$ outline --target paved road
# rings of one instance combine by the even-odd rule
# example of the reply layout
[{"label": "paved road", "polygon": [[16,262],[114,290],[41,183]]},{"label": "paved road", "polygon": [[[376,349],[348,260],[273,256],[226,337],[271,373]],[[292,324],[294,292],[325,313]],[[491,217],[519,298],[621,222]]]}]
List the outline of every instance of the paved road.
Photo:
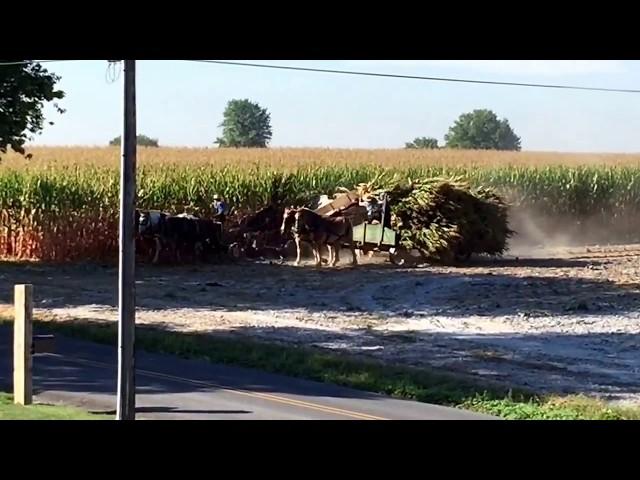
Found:
[{"label": "paved road", "polygon": [[[433,419],[442,420],[489,419],[493,418],[457,409],[389,398],[385,396],[248,369],[217,365],[202,361],[186,360],[171,356],[138,352],[136,358],[136,417],[140,419],[307,419],[330,420]],[[92,411],[113,413],[115,407],[117,348],[63,337],[56,334],[56,350],[54,354],[39,354],[34,357],[34,390],[37,400],[43,402],[62,402],[83,407]],[[12,333],[10,328],[0,327],[0,390],[9,390],[12,383]]]}]

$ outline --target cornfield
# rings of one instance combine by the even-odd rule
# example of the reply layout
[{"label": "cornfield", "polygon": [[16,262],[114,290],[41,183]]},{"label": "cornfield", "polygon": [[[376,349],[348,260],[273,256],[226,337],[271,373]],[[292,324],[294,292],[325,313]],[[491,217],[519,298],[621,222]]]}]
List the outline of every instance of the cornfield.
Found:
[{"label": "cornfield", "polygon": [[[276,149],[262,150],[140,148],[138,162],[138,207],[164,210],[173,213],[185,211],[198,215],[209,215],[212,194],[221,193],[240,214],[260,208],[274,197],[292,204],[306,204],[317,196],[369,181],[385,171],[409,178],[460,177],[475,187],[492,187],[509,201],[513,209],[533,211],[579,225],[588,220],[604,229],[624,225],[632,235],[639,226],[628,221],[637,216],[640,203],[640,155],[595,155],[469,151],[447,151]],[[0,162],[0,256],[5,258],[59,261],[108,259],[117,253],[119,150],[115,148],[33,148],[31,160],[8,154]]]}]

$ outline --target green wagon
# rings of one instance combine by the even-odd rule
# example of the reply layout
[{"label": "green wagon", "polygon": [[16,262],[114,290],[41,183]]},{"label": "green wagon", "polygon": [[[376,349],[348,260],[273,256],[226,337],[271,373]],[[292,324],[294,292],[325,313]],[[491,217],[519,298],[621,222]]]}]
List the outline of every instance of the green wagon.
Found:
[{"label": "green wagon", "polygon": [[389,257],[391,262],[397,265],[413,265],[421,263],[422,257],[419,255],[414,255],[400,244],[400,235],[391,226],[391,214],[386,196],[381,199],[381,213],[380,217],[382,221],[367,221],[353,226],[353,241],[357,248],[361,250],[365,253],[372,252],[389,252]]}]

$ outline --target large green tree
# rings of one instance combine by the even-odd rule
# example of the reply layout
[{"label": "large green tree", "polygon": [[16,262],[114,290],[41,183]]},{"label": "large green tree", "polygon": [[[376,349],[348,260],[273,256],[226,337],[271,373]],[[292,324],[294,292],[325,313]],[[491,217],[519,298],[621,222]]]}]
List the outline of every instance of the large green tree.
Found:
[{"label": "large green tree", "polygon": [[223,121],[219,126],[223,128],[222,137],[217,138],[215,142],[221,147],[248,148],[266,148],[272,136],[272,132],[269,112],[258,104],[246,99],[236,99],[229,101],[223,115]]},{"label": "large green tree", "polygon": [[519,151],[521,148],[521,139],[515,133],[509,124],[508,119],[499,119],[493,111],[485,109],[478,109],[468,113],[462,114],[450,128],[445,138],[447,148],[472,149],[511,150]]},{"label": "large green tree", "polygon": [[[64,98],[64,92],[55,87],[60,77],[49,72],[40,63],[24,60],[0,60],[4,65],[0,65],[0,153],[5,154],[9,146],[13,151],[25,155],[24,145],[27,141],[32,140],[34,135],[42,132],[45,120],[43,110],[45,103],[54,101],[53,105],[60,114],[65,112],[55,101]],[[54,125],[50,120],[49,125]]]}]

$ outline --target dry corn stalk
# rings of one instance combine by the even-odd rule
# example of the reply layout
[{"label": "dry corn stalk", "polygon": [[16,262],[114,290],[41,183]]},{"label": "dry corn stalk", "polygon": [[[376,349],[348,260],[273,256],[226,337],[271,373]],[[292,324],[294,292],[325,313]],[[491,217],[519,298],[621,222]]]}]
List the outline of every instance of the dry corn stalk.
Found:
[{"label": "dry corn stalk", "polygon": [[433,261],[449,262],[455,259],[466,258],[473,254],[502,255],[506,249],[508,239],[514,232],[508,227],[507,206],[501,198],[490,189],[484,188],[471,189],[469,185],[460,178],[445,179],[434,178],[417,181],[398,182],[396,178],[377,178],[378,184],[373,182],[357,184],[356,189],[363,197],[370,196],[379,197],[383,193],[387,195],[392,215],[392,227],[398,230],[402,245],[408,249],[418,249],[426,259]]}]

